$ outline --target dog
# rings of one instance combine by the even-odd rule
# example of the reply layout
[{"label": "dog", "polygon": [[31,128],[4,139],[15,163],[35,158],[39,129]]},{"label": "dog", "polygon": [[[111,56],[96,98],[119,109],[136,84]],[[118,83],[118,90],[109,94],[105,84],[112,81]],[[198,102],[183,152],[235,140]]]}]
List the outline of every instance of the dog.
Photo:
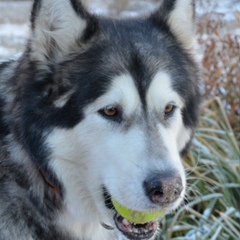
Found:
[{"label": "dog", "polygon": [[1,63],[0,68],[0,234],[0,240],[113,240],[117,239],[144,240],[154,239],[157,233],[158,223],[154,221],[138,224],[132,223],[116,212],[112,199],[129,209],[141,212],[159,211],[170,212],[176,209],[183,201],[186,188],[186,178],[181,158],[188,149],[198,122],[199,98],[199,68],[194,55],[194,2],[190,0],[164,0],[159,8],[147,16],[124,19],[112,19],[90,13],[79,0],[34,0],[31,17],[31,31],[25,50],[19,58]]}]

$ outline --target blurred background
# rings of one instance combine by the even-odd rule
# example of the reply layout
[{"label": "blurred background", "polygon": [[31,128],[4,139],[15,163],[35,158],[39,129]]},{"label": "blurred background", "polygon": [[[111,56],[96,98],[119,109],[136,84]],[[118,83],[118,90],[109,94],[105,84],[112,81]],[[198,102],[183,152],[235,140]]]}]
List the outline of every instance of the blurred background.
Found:
[{"label": "blurred background", "polygon": [[[196,56],[202,67],[202,78],[201,89],[203,97],[199,127],[194,138],[192,149],[184,160],[184,164],[186,168],[189,186],[187,190],[187,197],[182,206],[174,213],[163,217],[160,221],[160,235],[158,240],[236,240],[240,239],[240,132],[240,0],[196,0],[196,35],[197,39]],[[29,20],[32,1],[18,1],[0,0],[0,61],[11,58],[23,51],[29,32]],[[135,16],[149,13],[159,5],[162,0],[83,0],[89,9],[98,14],[108,15],[115,17]]]}]

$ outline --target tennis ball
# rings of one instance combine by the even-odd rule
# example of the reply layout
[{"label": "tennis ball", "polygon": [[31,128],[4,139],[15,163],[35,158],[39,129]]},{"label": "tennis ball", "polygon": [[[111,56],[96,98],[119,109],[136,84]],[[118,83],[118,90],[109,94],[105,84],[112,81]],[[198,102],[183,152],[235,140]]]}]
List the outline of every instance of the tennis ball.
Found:
[{"label": "tennis ball", "polygon": [[115,208],[119,215],[120,215],[131,223],[140,224],[144,224],[150,222],[155,221],[161,217],[165,213],[164,211],[158,212],[141,212],[132,210],[125,207],[117,202],[113,199],[112,198],[112,202]]}]

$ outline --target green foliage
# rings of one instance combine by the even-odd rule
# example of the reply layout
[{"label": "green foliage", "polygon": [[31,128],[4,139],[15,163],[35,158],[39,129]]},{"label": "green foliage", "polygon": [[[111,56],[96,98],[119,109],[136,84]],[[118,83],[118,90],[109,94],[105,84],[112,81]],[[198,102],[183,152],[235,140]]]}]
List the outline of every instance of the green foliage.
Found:
[{"label": "green foliage", "polygon": [[239,147],[223,106],[219,98],[213,98],[206,103],[202,108],[199,127],[196,133],[192,149],[184,161],[185,166],[187,170],[187,180],[188,182],[187,195],[184,205],[179,208],[175,213],[167,215],[160,220],[160,236],[156,239],[161,240],[222,240],[240,240],[240,154]]}]

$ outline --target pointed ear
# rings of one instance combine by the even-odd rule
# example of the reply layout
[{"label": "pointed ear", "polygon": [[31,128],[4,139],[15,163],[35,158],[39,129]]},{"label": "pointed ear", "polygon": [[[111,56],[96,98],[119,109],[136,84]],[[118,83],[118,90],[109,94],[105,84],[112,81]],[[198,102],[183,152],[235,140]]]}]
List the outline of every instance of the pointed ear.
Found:
[{"label": "pointed ear", "polygon": [[75,48],[80,45],[83,40],[90,37],[93,34],[97,27],[97,20],[89,13],[88,13],[79,0],[35,0],[32,11],[31,21],[32,25],[31,48],[31,58],[41,64],[48,63],[59,63]]},{"label": "pointed ear", "polygon": [[195,7],[195,1],[193,0],[163,0],[163,2],[160,8],[156,14],[155,17],[162,20],[167,23],[173,33],[186,49],[191,49],[193,45],[194,39],[194,29]]}]

